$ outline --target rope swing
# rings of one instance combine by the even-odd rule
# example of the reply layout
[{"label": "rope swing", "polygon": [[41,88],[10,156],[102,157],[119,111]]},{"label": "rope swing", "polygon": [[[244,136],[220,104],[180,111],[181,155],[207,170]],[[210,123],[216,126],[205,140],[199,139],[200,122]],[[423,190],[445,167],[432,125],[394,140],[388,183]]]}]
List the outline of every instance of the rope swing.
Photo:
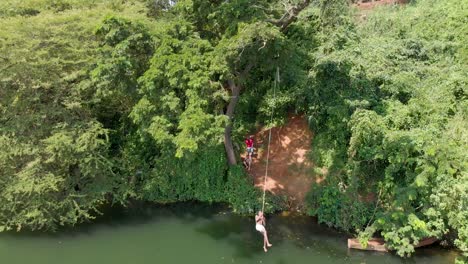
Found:
[{"label": "rope swing", "polygon": [[[268,145],[267,150],[266,166],[264,180],[263,192],[262,205],[262,210],[260,211],[264,212],[265,203],[266,191],[266,185],[268,174],[269,159],[270,153],[271,133],[271,126],[269,129]],[[279,67],[277,66],[276,74],[274,82],[274,86],[273,93],[274,93],[273,97],[275,100],[276,96],[276,89],[277,85],[280,81],[279,76]],[[270,117],[270,125],[272,124],[273,116],[273,108],[272,106]]]}]

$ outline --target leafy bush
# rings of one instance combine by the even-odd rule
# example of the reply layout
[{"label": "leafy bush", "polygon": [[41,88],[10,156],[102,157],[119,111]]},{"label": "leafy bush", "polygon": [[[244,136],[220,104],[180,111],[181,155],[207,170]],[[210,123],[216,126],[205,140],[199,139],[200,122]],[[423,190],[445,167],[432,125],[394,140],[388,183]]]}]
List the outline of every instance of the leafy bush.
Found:
[{"label": "leafy bush", "polygon": [[247,178],[244,168],[241,166],[235,166],[230,168],[229,172],[225,190],[226,200],[232,207],[234,211],[243,214],[250,214],[254,213],[261,208],[261,203],[262,193],[257,189],[253,187],[253,182]]},{"label": "leafy bush", "polygon": [[[235,212],[243,214],[252,214],[262,209],[262,202],[263,192],[257,188],[254,187],[252,182],[242,166],[234,166],[230,168],[225,192],[226,196],[225,201],[229,203]],[[267,191],[265,198],[265,204],[264,213],[271,213],[286,209],[287,204],[286,197],[274,195],[268,192]]]},{"label": "leafy bush", "polygon": [[370,205],[359,200],[355,191],[345,190],[343,184],[344,183],[334,183],[324,182],[323,186],[317,187],[316,186],[311,190],[306,199],[308,207],[308,214],[317,217],[319,222],[338,229],[350,232],[361,228],[367,224],[371,216],[371,207]]},{"label": "leafy bush", "polygon": [[140,182],[137,185],[137,193],[140,193],[139,198],[145,200],[163,203],[181,201],[196,200],[210,202],[219,202],[224,201],[225,193],[224,194],[225,177],[227,169],[227,165],[223,147],[219,145],[211,148],[205,148],[192,155],[188,155],[183,158],[174,159],[173,152],[167,152],[156,158],[152,162],[154,167],[142,171]]},{"label": "leafy bush", "polygon": [[[354,33],[345,38],[345,45],[336,46],[333,35],[316,53],[316,64],[312,71],[308,113],[313,127],[318,134],[314,143],[314,158],[318,165],[328,168],[327,183],[313,189],[308,201],[312,208],[311,213],[330,225],[346,230],[361,229],[359,220],[352,226],[344,225],[347,215],[341,213],[344,207],[354,208],[348,199],[350,190],[358,192],[378,194],[379,202],[371,226],[360,234],[363,241],[375,232],[383,236],[387,245],[403,256],[411,255],[417,242],[428,236],[441,237],[451,229],[455,229],[459,236],[455,243],[467,255],[466,219],[468,178],[466,173],[468,140],[466,136],[467,126],[467,67],[466,36],[467,28],[463,12],[468,6],[458,1],[438,1],[426,0],[401,8],[382,8],[370,15],[366,21],[354,28],[344,27]],[[339,183],[346,187],[342,189],[336,187]]]}]

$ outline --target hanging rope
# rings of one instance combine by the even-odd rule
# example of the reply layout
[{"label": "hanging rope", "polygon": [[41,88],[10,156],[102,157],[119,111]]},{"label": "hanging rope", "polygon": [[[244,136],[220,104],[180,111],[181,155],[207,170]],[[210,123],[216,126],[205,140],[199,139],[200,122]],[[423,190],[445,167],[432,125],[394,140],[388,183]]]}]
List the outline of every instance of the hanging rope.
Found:
[{"label": "hanging rope", "polygon": [[[266,166],[264,179],[262,208],[262,213],[264,210],[265,204],[266,188],[266,184],[268,175],[269,157],[270,153],[271,133],[271,126],[269,129],[268,145],[267,150]],[[276,96],[276,89],[277,83],[279,83],[280,82],[279,77],[279,67],[277,67],[276,76],[275,75],[274,85],[274,89],[273,91],[274,93],[273,97],[275,100]],[[273,116],[273,108],[272,108],[270,116],[270,125],[272,124]]]}]

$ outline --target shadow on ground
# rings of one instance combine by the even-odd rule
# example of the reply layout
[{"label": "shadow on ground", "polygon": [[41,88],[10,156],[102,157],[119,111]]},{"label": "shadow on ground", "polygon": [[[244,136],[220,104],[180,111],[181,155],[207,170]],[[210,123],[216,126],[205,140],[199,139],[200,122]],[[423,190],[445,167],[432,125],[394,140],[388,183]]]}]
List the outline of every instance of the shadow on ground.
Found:
[{"label": "shadow on ground", "polygon": [[[290,116],[285,126],[272,128],[272,136],[270,146],[269,166],[266,184],[266,189],[276,195],[286,195],[294,208],[299,208],[303,206],[305,197],[313,182],[320,182],[321,179],[316,179],[313,172],[313,163],[308,159],[311,149],[312,133],[305,118],[300,116]],[[252,167],[249,173],[252,177],[256,186],[263,189],[268,145],[268,130],[262,130],[255,135],[257,152],[253,159]]]}]

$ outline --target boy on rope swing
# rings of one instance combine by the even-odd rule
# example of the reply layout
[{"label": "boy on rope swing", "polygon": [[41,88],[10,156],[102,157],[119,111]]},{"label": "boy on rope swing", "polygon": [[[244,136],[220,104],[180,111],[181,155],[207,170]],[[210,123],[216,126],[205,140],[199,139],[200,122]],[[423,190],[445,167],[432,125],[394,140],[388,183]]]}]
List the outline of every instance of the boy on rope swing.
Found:
[{"label": "boy on rope swing", "polygon": [[259,211],[257,215],[255,215],[256,226],[255,224],[255,226],[256,230],[263,234],[264,242],[263,248],[266,253],[267,251],[267,246],[270,247],[273,245],[269,243],[269,242],[266,229],[265,227],[266,223],[265,218],[262,211]]},{"label": "boy on rope swing", "polygon": [[249,170],[250,170],[252,159],[252,155],[254,151],[253,143],[254,145],[253,135],[250,135],[249,137],[245,139],[245,143],[247,148],[247,156],[244,160],[244,166]]}]

